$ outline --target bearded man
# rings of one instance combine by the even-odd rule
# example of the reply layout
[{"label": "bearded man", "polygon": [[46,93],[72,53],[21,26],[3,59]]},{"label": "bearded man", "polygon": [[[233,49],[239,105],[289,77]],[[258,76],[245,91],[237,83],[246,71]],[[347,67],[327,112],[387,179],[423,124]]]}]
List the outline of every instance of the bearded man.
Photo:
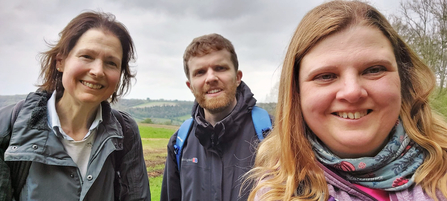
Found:
[{"label": "bearded man", "polygon": [[185,140],[179,164],[177,164],[175,147],[179,130],[172,136],[168,144],[168,154],[165,166],[161,196],[161,200],[247,200],[248,192],[240,190],[243,175],[253,166],[256,146],[259,141],[253,123],[251,111],[256,104],[256,100],[247,85],[241,79],[243,74],[238,68],[238,61],[236,53],[231,42],[218,34],[209,34],[194,39],[186,49],[183,57],[184,69],[187,79],[186,84],[196,98],[192,111],[192,117],[193,121],[188,136]]}]

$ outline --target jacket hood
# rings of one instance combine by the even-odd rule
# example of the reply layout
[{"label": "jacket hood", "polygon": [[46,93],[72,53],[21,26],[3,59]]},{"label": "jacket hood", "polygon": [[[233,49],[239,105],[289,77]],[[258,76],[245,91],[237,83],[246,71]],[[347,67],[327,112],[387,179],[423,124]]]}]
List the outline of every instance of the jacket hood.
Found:
[{"label": "jacket hood", "polygon": [[245,125],[243,121],[246,119],[246,115],[251,115],[251,109],[256,105],[256,100],[253,96],[253,94],[248,86],[242,81],[237,88],[236,96],[237,100],[237,103],[230,114],[220,121],[216,123],[214,127],[209,123],[205,119],[204,113],[204,109],[195,101],[192,111],[192,116],[195,121],[197,125],[195,133],[196,136],[199,140],[202,145],[207,148],[212,147],[218,145],[223,142],[227,142],[234,138],[240,128]]}]

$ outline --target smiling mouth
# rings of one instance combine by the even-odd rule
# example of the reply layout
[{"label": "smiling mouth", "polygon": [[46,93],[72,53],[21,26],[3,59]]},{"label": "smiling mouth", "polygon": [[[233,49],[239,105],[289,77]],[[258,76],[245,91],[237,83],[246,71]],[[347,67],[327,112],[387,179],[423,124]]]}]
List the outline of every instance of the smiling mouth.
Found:
[{"label": "smiling mouth", "polygon": [[215,89],[213,90],[207,91],[206,94],[214,94],[219,92],[223,90],[219,89]]},{"label": "smiling mouth", "polygon": [[369,110],[353,112],[336,112],[332,113],[332,114],[340,117],[346,119],[359,119],[365,116],[371,112],[373,111],[369,109]]},{"label": "smiling mouth", "polygon": [[99,89],[103,88],[103,86],[98,84],[93,84],[85,81],[81,81],[81,82],[83,85],[93,89]]}]

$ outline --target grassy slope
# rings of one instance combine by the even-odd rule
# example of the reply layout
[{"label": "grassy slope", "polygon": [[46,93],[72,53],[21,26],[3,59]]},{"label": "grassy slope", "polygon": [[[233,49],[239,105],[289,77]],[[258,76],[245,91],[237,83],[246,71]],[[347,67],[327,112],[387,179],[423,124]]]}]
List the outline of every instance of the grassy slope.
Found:
[{"label": "grassy slope", "polygon": [[144,156],[148,172],[149,179],[150,183],[151,195],[151,200],[160,200],[160,196],[164,165],[167,153],[166,152],[166,147],[168,143],[170,136],[176,131],[178,127],[162,127],[154,125],[143,124],[139,124],[139,128],[142,139],[143,148]]}]

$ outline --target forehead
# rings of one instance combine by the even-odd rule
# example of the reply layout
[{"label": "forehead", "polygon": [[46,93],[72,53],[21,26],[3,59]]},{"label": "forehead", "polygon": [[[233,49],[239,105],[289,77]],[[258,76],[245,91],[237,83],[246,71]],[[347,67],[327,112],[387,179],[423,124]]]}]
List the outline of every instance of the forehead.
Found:
[{"label": "forehead", "polygon": [[84,51],[82,50],[91,51],[100,54],[100,53],[104,54],[108,54],[108,56],[113,56],[122,59],[123,51],[120,40],[111,32],[93,28],[88,30],[83,34],[81,36],[76,43],[71,52],[76,51]]},{"label": "forehead", "polygon": [[194,69],[208,67],[219,66],[223,65],[227,66],[231,68],[235,68],[234,67],[231,60],[231,55],[229,51],[224,49],[223,50],[215,51],[209,53],[201,56],[197,56],[191,57],[188,61],[188,65],[191,71]]},{"label": "forehead", "polygon": [[391,43],[388,39],[378,28],[369,26],[357,25],[330,35],[317,43],[303,58],[300,64],[300,71],[324,65],[332,65],[357,64],[361,65],[376,60],[387,60],[395,64],[395,55]]}]

